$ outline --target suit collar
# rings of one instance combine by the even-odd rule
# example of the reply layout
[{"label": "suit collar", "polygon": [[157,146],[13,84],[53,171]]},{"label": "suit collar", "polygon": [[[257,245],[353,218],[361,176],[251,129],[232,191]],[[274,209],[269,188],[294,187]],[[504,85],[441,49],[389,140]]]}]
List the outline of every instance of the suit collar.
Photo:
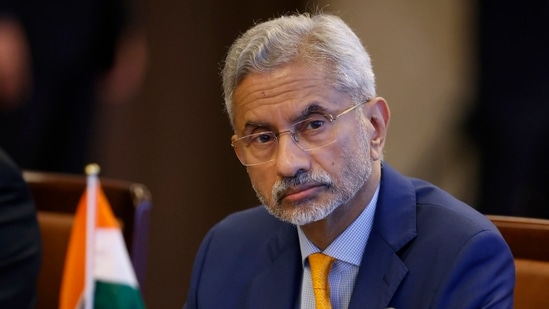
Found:
[{"label": "suit collar", "polygon": [[417,235],[416,226],[416,195],[415,188],[409,179],[396,171],[390,165],[383,164],[379,198],[374,223],[374,227],[388,244],[395,252],[399,250]]},{"label": "suit collar", "polygon": [[405,277],[408,271],[406,267],[399,257],[398,252],[416,236],[416,200],[414,188],[408,179],[397,172],[385,163],[382,172],[380,194],[374,220],[374,225],[364,253],[349,308],[363,308],[364,304],[368,304],[372,308],[386,308],[401,282]]}]

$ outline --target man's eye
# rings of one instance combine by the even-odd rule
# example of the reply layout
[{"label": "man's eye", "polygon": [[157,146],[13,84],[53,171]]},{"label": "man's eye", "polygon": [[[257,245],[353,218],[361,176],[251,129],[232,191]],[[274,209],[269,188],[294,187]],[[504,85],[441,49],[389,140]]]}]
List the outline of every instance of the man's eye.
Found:
[{"label": "man's eye", "polygon": [[326,119],[322,117],[314,117],[305,120],[296,125],[296,129],[301,132],[317,131],[318,130],[325,126]]},{"label": "man's eye", "polygon": [[316,119],[316,120],[314,119],[307,122],[306,123],[305,130],[315,130],[321,128],[324,124],[325,120]]},{"label": "man's eye", "polygon": [[253,139],[253,143],[256,144],[266,144],[274,141],[274,135],[271,133],[260,133],[262,134],[257,134]]}]

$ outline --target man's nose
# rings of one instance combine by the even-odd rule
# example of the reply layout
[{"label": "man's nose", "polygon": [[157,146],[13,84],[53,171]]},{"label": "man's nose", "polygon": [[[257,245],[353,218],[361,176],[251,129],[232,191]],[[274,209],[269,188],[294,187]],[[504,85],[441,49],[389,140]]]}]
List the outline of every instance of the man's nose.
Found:
[{"label": "man's nose", "polygon": [[288,131],[283,131],[278,134],[278,146],[275,161],[278,174],[284,177],[292,177],[300,170],[308,171],[310,167],[310,157],[308,153],[300,148],[297,143],[299,140],[294,137],[292,132]]}]

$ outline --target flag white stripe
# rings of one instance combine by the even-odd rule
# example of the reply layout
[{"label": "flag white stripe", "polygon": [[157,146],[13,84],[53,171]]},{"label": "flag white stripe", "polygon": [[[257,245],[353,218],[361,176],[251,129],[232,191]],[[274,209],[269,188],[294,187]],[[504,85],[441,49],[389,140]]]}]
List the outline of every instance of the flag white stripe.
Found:
[{"label": "flag white stripe", "polygon": [[137,288],[138,284],[131,262],[127,253],[123,237],[120,228],[97,228],[95,238],[95,260],[96,262],[94,270],[95,279],[108,282],[122,284]]}]

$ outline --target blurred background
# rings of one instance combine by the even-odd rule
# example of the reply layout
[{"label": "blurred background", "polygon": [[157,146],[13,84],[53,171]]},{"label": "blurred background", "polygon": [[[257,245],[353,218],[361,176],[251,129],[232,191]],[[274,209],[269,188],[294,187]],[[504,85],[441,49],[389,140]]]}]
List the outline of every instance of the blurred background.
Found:
[{"label": "blurred background", "polygon": [[[278,0],[179,1],[169,0],[143,1],[72,1],[2,0],[0,7],[0,135],[0,145],[24,168],[80,173],[86,162],[98,162],[102,168],[102,176],[141,182],[151,189],[153,199],[147,275],[143,295],[149,308],[180,308],[185,300],[193,260],[201,240],[209,228],[229,213],[258,204],[244,169],[230,147],[231,128],[224,112],[219,72],[226,49],[236,37],[256,22],[288,12],[322,10],[339,14],[357,33],[372,56],[379,94],[389,101],[392,117],[385,153],[386,161],[407,175],[429,180],[483,212],[549,218],[548,176],[549,126],[549,1],[398,0],[338,0],[332,1]],[[7,61],[10,51],[8,47],[16,47],[16,60]],[[17,38],[8,46],[1,39]]]}]

